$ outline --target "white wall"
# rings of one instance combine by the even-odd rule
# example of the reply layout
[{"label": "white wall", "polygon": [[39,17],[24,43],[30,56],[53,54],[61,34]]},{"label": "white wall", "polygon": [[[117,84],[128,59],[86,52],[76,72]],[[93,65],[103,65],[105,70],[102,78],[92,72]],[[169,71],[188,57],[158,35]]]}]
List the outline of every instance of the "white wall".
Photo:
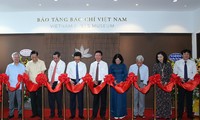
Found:
[{"label": "white wall", "polygon": [[[196,59],[197,51],[196,33],[200,32],[200,9],[197,10],[190,12],[178,12],[156,11],[97,11],[72,11],[68,12],[62,11],[37,12],[10,12],[0,13],[0,34],[33,33],[192,33],[192,55]],[[66,21],[52,21],[52,18],[64,18],[69,19]],[[43,17],[49,20],[47,21],[41,21]],[[114,18],[118,18],[122,20],[114,21]],[[91,18],[89,22],[87,18]],[[72,17],[74,20],[70,20]],[[122,19],[125,18],[125,21]],[[79,21],[75,20],[79,19]]]},{"label": "white wall", "polygon": [[195,11],[194,12],[193,14],[194,18],[193,16],[194,21],[194,25],[193,23],[194,27],[194,32],[196,33],[200,33],[200,9],[199,9]]},{"label": "white wall", "polygon": [[[4,34],[6,33],[10,34],[15,33],[193,33],[194,29],[193,27],[194,22],[193,18],[194,12],[176,12],[158,11],[160,12],[154,11],[123,11],[119,12],[111,11],[83,11],[85,12],[77,11],[66,12],[62,11],[55,11],[53,12],[12,12],[0,13],[0,34]],[[52,21],[52,18],[56,18],[54,17],[61,18],[67,18],[69,21],[59,22]],[[126,21],[113,21],[116,17],[121,19],[126,17]],[[76,19],[81,18],[80,21],[70,21],[70,18],[74,18]],[[48,21],[38,22],[39,18],[40,20],[47,17]],[[96,20],[91,21],[83,20],[87,18],[93,18]]]}]

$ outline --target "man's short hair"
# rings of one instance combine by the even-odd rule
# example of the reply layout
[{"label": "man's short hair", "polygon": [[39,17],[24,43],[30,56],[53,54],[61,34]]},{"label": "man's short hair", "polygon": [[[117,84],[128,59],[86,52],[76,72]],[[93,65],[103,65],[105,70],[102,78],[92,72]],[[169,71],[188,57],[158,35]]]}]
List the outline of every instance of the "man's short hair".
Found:
[{"label": "man's short hair", "polygon": [[94,53],[97,54],[95,53],[100,53],[102,57],[103,53],[103,52],[99,50],[98,50]]},{"label": "man's short hair", "polygon": [[59,58],[61,54],[59,53],[61,52],[55,51],[53,55],[57,55]]},{"label": "man's short hair", "polygon": [[38,56],[38,52],[34,50],[30,53],[30,56],[34,54],[36,54],[36,56]]},{"label": "man's short hair", "polygon": [[138,55],[136,58],[136,62],[137,61],[143,62],[144,61],[144,57],[142,55]]},{"label": "man's short hair", "polygon": [[13,52],[11,56],[13,59],[14,55],[18,55],[20,58],[20,54],[18,52],[14,52],[14,54]]},{"label": "man's short hair", "polygon": [[75,52],[74,54],[74,58],[75,56],[79,56],[81,59],[82,55],[81,52]]},{"label": "man's short hair", "polygon": [[185,49],[181,51],[182,56],[184,54],[182,53],[187,53],[191,54],[191,51],[189,49]]}]

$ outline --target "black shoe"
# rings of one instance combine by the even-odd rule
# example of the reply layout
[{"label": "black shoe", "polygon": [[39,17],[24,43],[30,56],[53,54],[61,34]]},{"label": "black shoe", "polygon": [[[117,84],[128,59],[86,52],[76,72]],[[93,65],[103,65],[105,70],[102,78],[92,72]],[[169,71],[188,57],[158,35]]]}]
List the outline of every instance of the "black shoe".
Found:
[{"label": "black shoe", "polygon": [[182,117],[178,117],[178,120],[182,120]]},{"label": "black shoe", "polygon": [[22,114],[20,114],[19,113],[18,118],[22,118]]},{"label": "black shoe", "polygon": [[10,116],[9,114],[8,119],[14,118],[14,115]]},{"label": "black shoe", "polygon": [[194,116],[188,116],[189,119],[194,119]]},{"label": "black shoe", "polygon": [[147,118],[143,115],[141,116],[139,115],[140,118],[144,119]]},{"label": "black shoe", "polygon": [[74,119],[76,117],[74,116],[70,116],[69,119]]},{"label": "black shoe", "polygon": [[84,116],[79,116],[80,119],[84,119]]},{"label": "black shoe", "polygon": [[105,116],[102,116],[101,118],[102,120],[106,120]]},{"label": "black shoe", "polygon": [[29,118],[34,118],[38,115],[33,115]]},{"label": "black shoe", "polygon": [[94,116],[89,119],[91,120],[95,120],[96,116],[95,118]]},{"label": "black shoe", "polygon": [[58,115],[59,118],[63,118],[63,116],[62,115]]},{"label": "black shoe", "polygon": [[54,118],[54,115],[50,115],[49,118]]}]

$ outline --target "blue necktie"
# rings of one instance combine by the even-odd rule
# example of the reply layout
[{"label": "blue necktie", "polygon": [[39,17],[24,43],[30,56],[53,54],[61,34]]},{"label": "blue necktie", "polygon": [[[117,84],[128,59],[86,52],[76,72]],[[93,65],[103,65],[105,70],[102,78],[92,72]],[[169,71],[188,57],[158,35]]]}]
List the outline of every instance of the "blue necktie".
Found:
[{"label": "blue necktie", "polygon": [[79,76],[78,67],[78,63],[76,63],[76,83],[80,82],[79,81]]},{"label": "blue necktie", "polygon": [[185,61],[184,70],[184,78],[186,82],[188,81],[188,77],[187,66],[187,61]]}]

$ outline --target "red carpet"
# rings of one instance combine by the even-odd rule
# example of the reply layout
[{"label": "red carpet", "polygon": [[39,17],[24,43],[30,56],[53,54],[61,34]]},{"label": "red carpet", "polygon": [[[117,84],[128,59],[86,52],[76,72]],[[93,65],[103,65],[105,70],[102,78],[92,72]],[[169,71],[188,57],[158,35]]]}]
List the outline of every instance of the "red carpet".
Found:
[{"label": "red carpet", "polygon": [[[25,110],[24,113],[25,113],[24,117],[25,115],[25,120],[39,120],[40,118],[38,117],[34,118],[30,118],[30,117],[32,114],[31,110]],[[145,112],[145,116],[146,116],[145,120],[150,120],[153,119],[153,110],[151,109],[146,109]],[[54,117],[56,118],[51,119],[49,118],[50,112],[50,110],[49,109],[45,109],[45,120],[62,120],[56,116]],[[125,120],[131,120],[131,109],[128,109],[128,115],[124,118],[122,119]],[[66,111],[66,120],[68,120],[70,116],[70,112],[68,108]],[[17,120],[18,118],[17,119],[18,115],[17,110],[15,110],[14,117],[14,118],[10,120]],[[8,116],[8,109],[4,109],[4,118],[7,118]],[[84,117],[87,118],[87,112],[88,111],[84,110]],[[186,114],[184,114],[183,119],[183,120],[187,120]],[[144,120],[144,119],[138,117],[137,120]],[[96,120],[101,120],[99,116],[98,116]],[[81,120],[77,117],[73,120]],[[108,118],[108,109],[107,111],[106,118]],[[92,110],[90,110],[90,117],[92,114]],[[195,120],[199,120],[198,116],[197,118],[196,116]],[[174,111],[172,117],[173,119],[174,117]],[[78,110],[77,112],[77,116],[78,116]],[[111,120],[114,120],[112,117]],[[161,120],[163,119],[158,119]]]}]

